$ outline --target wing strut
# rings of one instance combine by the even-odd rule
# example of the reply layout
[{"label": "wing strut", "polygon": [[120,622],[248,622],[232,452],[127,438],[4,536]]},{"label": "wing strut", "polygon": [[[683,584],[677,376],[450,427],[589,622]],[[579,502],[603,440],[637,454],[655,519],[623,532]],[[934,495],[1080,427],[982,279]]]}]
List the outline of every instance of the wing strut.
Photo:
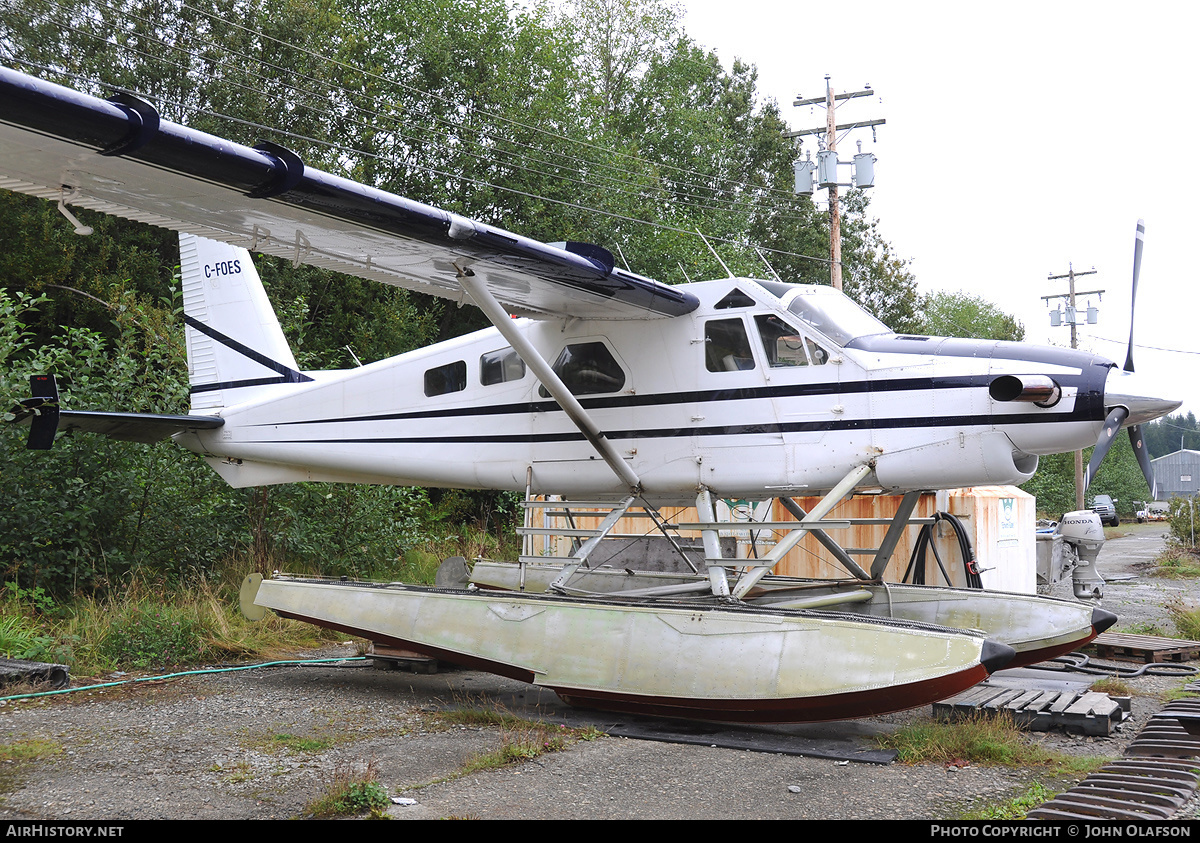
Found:
[{"label": "wing strut", "polygon": [[832,489],[827,493],[798,525],[776,544],[775,548],[763,558],[737,582],[732,594],[734,598],[741,599],[802,539],[805,533],[822,527],[821,519],[827,514],[871,472],[871,465],[863,464],[854,468]]},{"label": "wing strut", "polygon": [[635,496],[641,493],[641,480],[621,456],[579,402],[540,354],[517,327],[512,319],[479,278],[470,270],[457,266],[459,283],[502,335],[568,416],[619,478]]},{"label": "wing strut", "polygon": [[[863,580],[869,580],[873,577],[858,565],[835,540],[823,530],[814,529],[810,531],[817,540],[854,576]],[[798,521],[805,519],[808,513],[790,497],[782,496],[777,499]]]},{"label": "wing strut", "polygon": [[871,567],[871,578],[881,581],[884,572],[898,543],[909,523],[910,518],[920,498],[922,493],[918,491],[910,491],[904,495],[882,543],[876,554]]}]

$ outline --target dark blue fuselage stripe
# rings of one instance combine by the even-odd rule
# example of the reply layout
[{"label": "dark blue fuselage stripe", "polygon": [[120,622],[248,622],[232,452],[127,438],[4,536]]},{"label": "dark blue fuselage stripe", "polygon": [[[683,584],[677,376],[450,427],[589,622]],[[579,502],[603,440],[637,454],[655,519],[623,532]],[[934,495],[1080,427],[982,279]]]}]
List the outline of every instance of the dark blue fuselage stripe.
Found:
[{"label": "dark blue fuselage stripe", "polygon": [[299,382],[282,375],[277,377],[238,380],[197,385],[190,388],[190,394],[194,394],[220,390],[266,385]]},{"label": "dark blue fuselage stripe", "polygon": [[[594,398],[580,397],[580,403],[585,409],[595,410],[729,401],[831,396],[851,394],[981,388],[986,387],[994,379],[995,375],[967,375],[963,376],[889,379],[875,381],[831,382],[773,387],[752,387],[732,389],[637,395],[623,395]],[[474,416],[491,416],[560,411],[560,407],[553,400],[499,405],[473,405],[465,407],[336,418],[323,418],[269,423],[255,426],[274,426],[383,421],[397,421]],[[1086,376],[1060,376],[1057,380],[1063,387],[1078,387],[1080,391],[1077,405],[1086,402],[1088,384]],[[1092,416],[1098,411],[1090,407]],[[1103,411],[1096,417],[1103,419]]]},{"label": "dark blue fuselage stripe", "polygon": [[280,383],[300,383],[313,381],[310,377],[270,358],[190,316],[185,314],[183,319],[187,325],[253,361],[279,374],[280,378],[268,378],[250,379],[192,386],[189,392],[198,393],[222,389]]}]

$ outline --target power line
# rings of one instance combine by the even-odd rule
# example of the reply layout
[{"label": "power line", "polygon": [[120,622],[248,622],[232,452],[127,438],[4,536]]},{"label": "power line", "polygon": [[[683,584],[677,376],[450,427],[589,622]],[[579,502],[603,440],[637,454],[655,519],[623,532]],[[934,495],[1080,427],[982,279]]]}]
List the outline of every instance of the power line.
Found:
[{"label": "power line", "polygon": [[[1185,354],[1200,355],[1200,351],[1186,350],[1146,345],[1135,343],[1134,346],[1138,348],[1168,352]],[[1128,344],[1127,340],[1116,340],[1094,335],[1092,339],[1104,341],[1105,342],[1116,343],[1124,346]]]},{"label": "power line", "polygon": [[[327,57],[307,49],[276,38],[183,2],[182,7],[253,35],[299,51],[315,59],[335,65],[410,92],[433,99],[453,107],[459,105],[452,100],[393,79],[352,66],[340,60]],[[639,157],[620,152],[589,142],[552,132],[539,127],[486,111],[480,110],[483,115],[499,121],[589,149],[633,161],[642,161]],[[691,175],[706,175],[672,165],[661,164],[666,169]],[[747,187],[746,183],[728,179],[720,179],[734,186]],[[773,193],[790,197],[790,192],[771,189]]]},{"label": "power line", "polygon": [[[229,67],[230,57],[248,65],[240,69],[243,78],[229,81],[232,88],[261,95],[262,89],[246,84],[246,79],[277,85],[310,102],[314,94],[284,80],[289,74],[293,79],[313,81],[328,90],[338,92],[346,98],[341,105],[350,112],[346,116],[359,127],[376,128],[363,119],[363,114],[387,119],[379,113],[356,103],[357,94],[338,83],[314,78],[231,49],[206,35],[196,34],[195,44],[212,48],[221,54],[216,57],[204,55],[192,49],[172,44],[153,34],[163,26],[110,4],[108,10],[141,24],[151,31],[134,33],[141,41],[152,41],[186,59],[182,62],[166,56],[157,56],[132,46],[120,44],[73,25],[70,21],[78,19],[63,2],[53,2],[45,7],[49,17],[57,10],[69,20],[54,21],[53,16],[42,19],[80,35],[131,53],[149,62],[163,62],[183,72],[185,78],[197,72],[196,63]],[[235,117],[212,108],[204,108],[163,98],[170,105],[182,110],[254,128],[264,132],[307,142],[347,156],[355,155],[423,172],[430,175],[537,200],[665,231],[693,236],[693,229],[594,207],[583,202],[558,199],[500,185],[482,178],[472,178],[460,172],[453,172],[391,155],[373,153],[350,146],[272,127]],[[762,200],[778,196],[794,203],[794,194],[759,185],[720,177],[715,177],[671,165],[653,163],[641,158],[480,110],[481,115],[552,138],[618,158],[687,175],[715,178],[716,182],[757,195]],[[179,7],[188,9],[215,23],[235,28],[260,39],[294,49],[323,63],[344,68],[429,99],[453,106],[452,100],[383,76],[367,72],[303,47],[288,43],[246,26],[183,3]],[[686,193],[671,196],[673,205],[708,213],[736,208],[751,210],[757,207],[742,200],[709,200]],[[603,161],[569,156],[554,150],[546,150],[498,135],[496,140],[572,161],[593,171],[599,169],[634,177],[642,176]],[[465,125],[452,123],[437,115],[431,115],[438,124],[450,129],[439,133],[442,138],[481,148],[483,143],[452,135],[451,131],[468,132],[483,138],[483,130]],[[450,150],[442,143],[439,148],[498,166],[524,170],[550,178],[564,179],[561,175],[533,169],[517,163],[496,161],[462,149]],[[13,59],[24,65],[104,87],[102,81],[70,72],[61,67],[42,65],[13,55]],[[406,136],[400,125],[392,119],[391,128],[395,130],[395,138],[408,147],[423,145],[426,141]],[[807,223],[803,217],[797,217],[772,201],[762,210],[775,216]],[[763,251],[778,255],[827,263],[825,259],[781,249],[763,247]],[[493,148],[495,152],[511,156],[520,161],[541,163],[556,167],[561,165]],[[714,237],[715,241],[742,249],[750,249],[749,244],[735,239]],[[278,79],[253,70],[249,66],[270,68],[279,74]],[[610,182],[644,188],[649,186],[606,176]],[[625,195],[646,200],[646,195],[625,190]],[[708,65],[686,56],[688,62],[712,70]],[[13,41],[0,45],[12,52]],[[35,13],[27,10],[27,19],[33,22]],[[590,184],[572,179],[572,183],[595,187]],[[696,186],[681,181],[678,186]],[[708,201],[722,202],[716,208]],[[687,196],[701,201],[687,201]]]}]

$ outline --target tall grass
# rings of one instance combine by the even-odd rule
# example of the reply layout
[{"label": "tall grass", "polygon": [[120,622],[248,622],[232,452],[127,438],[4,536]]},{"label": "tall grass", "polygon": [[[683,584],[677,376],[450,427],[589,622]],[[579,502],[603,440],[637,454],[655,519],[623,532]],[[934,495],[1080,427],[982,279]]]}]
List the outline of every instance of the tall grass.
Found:
[{"label": "tall grass", "polygon": [[1052,752],[1030,742],[1010,716],[987,717],[977,716],[954,722],[934,720],[919,721],[905,726],[895,732],[877,739],[881,747],[896,750],[901,763],[938,763],[959,765],[971,763],[1011,766],[1044,766],[1074,772],[1088,772],[1105,763],[1107,759],[1072,756]]},{"label": "tall grass", "polygon": [[16,612],[7,611],[0,615],[0,656],[12,659],[25,659],[41,661],[51,659],[58,654],[53,637],[42,633],[35,622]]},{"label": "tall grass", "polygon": [[374,761],[367,763],[363,769],[356,769],[353,765],[338,764],[326,778],[325,788],[321,795],[305,805],[305,813],[315,818],[329,818],[353,816],[366,814],[372,818],[386,819],[386,809],[389,803],[387,791],[378,781],[378,771]]},{"label": "tall grass", "polygon": [[[75,675],[96,675],[118,670],[156,671],[232,660],[281,657],[298,649],[317,647],[345,636],[268,613],[264,621],[248,622],[238,610],[238,590],[246,574],[255,571],[260,561],[245,552],[229,557],[210,577],[199,576],[186,583],[133,577],[120,589],[112,589],[103,597],[80,595],[71,600],[55,603],[20,588],[0,589],[0,654],[65,663]],[[461,525],[435,541],[427,539],[423,546],[409,549],[386,567],[371,572],[374,579],[432,585],[441,560],[447,556],[513,558],[508,533],[496,534],[473,525]],[[300,562],[289,571],[301,575],[329,573]]]},{"label": "tall grass", "polygon": [[1200,558],[1194,550],[1185,547],[1177,541],[1171,540],[1162,554],[1155,559],[1156,566],[1151,573],[1155,576],[1176,579],[1187,579],[1200,577]]},{"label": "tall grass", "polygon": [[[203,580],[190,589],[166,587],[134,581],[121,594],[100,598],[82,596],[59,607],[60,618],[34,614],[8,601],[0,613],[0,642],[6,629],[24,634],[24,638],[10,637],[13,652],[19,651],[21,641],[39,641],[39,652],[67,665],[75,675],[96,675],[116,670],[153,671],[201,665],[233,659],[275,657],[298,648],[321,646],[335,634],[308,625],[270,615],[259,623],[246,620],[239,611],[235,589]],[[28,646],[20,657],[35,657]]]},{"label": "tall grass", "polygon": [[1200,640],[1200,608],[1180,601],[1176,600],[1168,603],[1167,608],[1180,637],[1190,640]]}]

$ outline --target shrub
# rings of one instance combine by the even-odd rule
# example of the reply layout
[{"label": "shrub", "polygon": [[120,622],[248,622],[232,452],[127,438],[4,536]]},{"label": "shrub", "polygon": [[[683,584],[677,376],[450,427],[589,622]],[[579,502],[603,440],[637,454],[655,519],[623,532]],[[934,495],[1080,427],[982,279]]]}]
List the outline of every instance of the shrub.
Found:
[{"label": "shrub", "polygon": [[329,776],[324,794],[306,804],[306,812],[314,818],[327,818],[368,814],[375,818],[386,818],[384,812],[389,802],[386,790],[378,782],[374,762],[367,764],[363,772],[357,773],[348,765],[338,765]]},{"label": "shrub", "polygon": [[143,670],[168,665],[192,664],[203,661],[208,649],[206,632],[198,620],[183,610],[169,605],[146,602],[125,607],[112,620],[97,647],[98,656],[116,666],[134,668]]},{"label": "shrub", "polygon": [[1194,606],[1187,605],[1179,601],[1172,601],[1166,606],[1178,631],[1180,637],[1191,640],[1200,640],[1200,610]]},{"label": "shrub", "polygon": [[1177,497],[1171,500],[1169,514],[1169,521],[1171,536],[1184,546],[1190,548],[1196,547],[1196,537],[1200,529],[1200,520],[1198,516],[1196,500],[1187,498]]},{"label": "shrub", "polygon": [[35,627],[19,614],[5,614],[0,617],[0,655],[6,658],[17,659],[44,660],[53,649],[55,643],[53,638],[40,634]]}]

